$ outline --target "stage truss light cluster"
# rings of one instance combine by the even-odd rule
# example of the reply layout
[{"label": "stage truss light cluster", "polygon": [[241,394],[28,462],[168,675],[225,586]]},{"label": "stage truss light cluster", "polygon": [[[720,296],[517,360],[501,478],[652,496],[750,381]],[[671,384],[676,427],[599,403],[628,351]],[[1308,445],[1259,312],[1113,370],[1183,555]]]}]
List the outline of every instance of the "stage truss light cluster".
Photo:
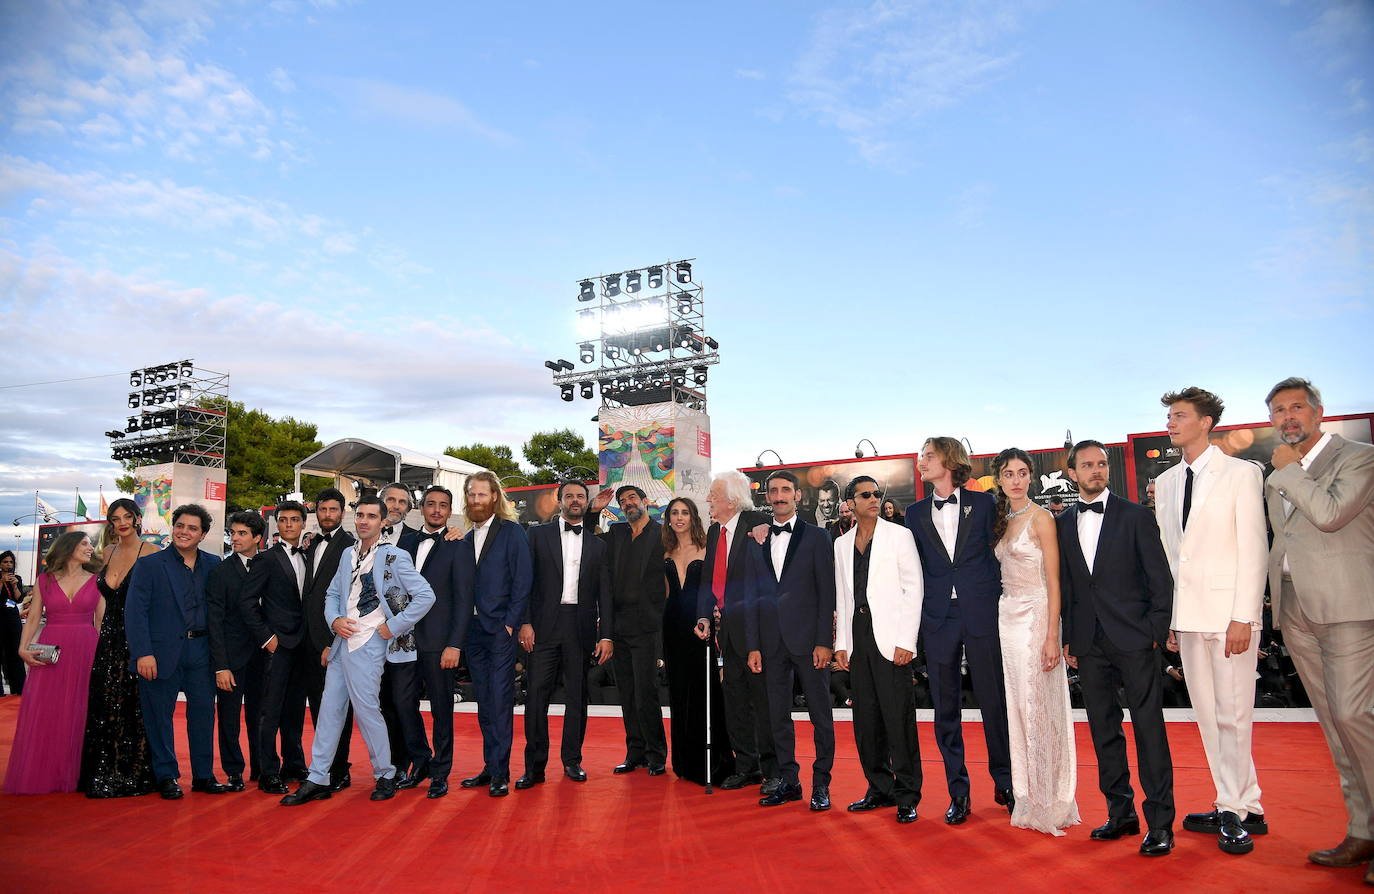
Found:
[{"label": "stage truss light cluster", "polygon": [[111,442],[112,458],[144,464],[175,462],[214,468],[225,468],[228,391],[228,374],[197,368],[192,359],[131,370],[127,409],[139,411],[128,416],[123,430],[113,429],[104,433]]},{"label": "stage truss light cluster", "polygon": [[603,403],[610,406],[634,406],[672,401],[705,411],[708,367],[719,362],[719,344],[705,329],[703,289],[693,276],[693,259],[683,259],[636,269],[584,278],[578,282],[576,323],[577,357],[583,369],[565,359],[544,361],[563,400],[592,399],[598,390]]}]

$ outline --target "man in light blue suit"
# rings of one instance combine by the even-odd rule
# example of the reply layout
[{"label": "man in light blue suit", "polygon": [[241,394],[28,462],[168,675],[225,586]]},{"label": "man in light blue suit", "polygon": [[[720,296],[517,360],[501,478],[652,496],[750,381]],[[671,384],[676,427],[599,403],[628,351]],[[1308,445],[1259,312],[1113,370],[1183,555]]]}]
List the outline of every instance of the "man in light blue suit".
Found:
[{"label": "man in light blue suit", "polygon": [[385,662],[415,659],[414,649],[392,649],[393,645],[405,639],[434,603],[436,597],[429,583],[416,571],[408,554],[391,543],[379,542],[386,509],[378,497],[362,497],[355,508],[355,520],[358,542],[344,552],[325,598],[325,618],[335,634],[313,746],[309,775],[296,792],[283,798],[281,804],[293,806],[330,797],[330,770],[350,702],[367,747],[377,785],[370,799],[383,800],[394,797],[397,779],[378,696]]}]

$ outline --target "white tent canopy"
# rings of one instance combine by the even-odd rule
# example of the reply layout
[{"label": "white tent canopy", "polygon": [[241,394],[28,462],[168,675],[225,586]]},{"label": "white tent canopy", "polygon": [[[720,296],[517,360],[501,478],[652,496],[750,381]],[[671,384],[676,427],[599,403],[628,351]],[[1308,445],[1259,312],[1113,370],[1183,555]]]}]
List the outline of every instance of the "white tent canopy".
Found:
[{"label": "white tent canopy", "polygon": [[366,489],[375,490],[397,480],[412,491],[421,490],[433,484],[441,485],[456,493],[461,493],[466,478],[485,469],[481,466],[446,455],[433,455],[397,445],[379,445],[359,438],[345,438],[331,443],[295,465],[295,491],[300,492],[302,474],[331,478],[347,494],[352,489],[354,498]]}]

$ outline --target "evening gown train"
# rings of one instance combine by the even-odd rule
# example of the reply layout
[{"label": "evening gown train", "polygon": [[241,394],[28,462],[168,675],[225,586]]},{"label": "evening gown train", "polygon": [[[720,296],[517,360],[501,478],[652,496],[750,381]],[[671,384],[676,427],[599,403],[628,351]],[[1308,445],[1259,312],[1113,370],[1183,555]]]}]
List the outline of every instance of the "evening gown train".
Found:
[{"label": "evening gown train", "polygon": [[104,570],[97,576],[99,589],[107,602],[90,679],[88,715],[82,752],[79,790],[91,797],[125,797],[151,793],[155,788],[136,675],[129,668],[130,658],[125,631],[125,603],[132,572],[131,568],[116,589],[108,585]]},{"label": "evening gown train", "polygon": [[662,627],[664,664],[667,673],[670,705],[671,764],[676,776],[702,785],[706,783],[705,724],[708,666],[709,661],[712,756],[711,782],[716,785],[735,771],[733,754],[729,743],[715,645],[702,640],[695,633],[697,618],[696,598],[704,562],[698,559],[689,563],[685,582],[679,581],[676,564],[669,558],[664,561],[668,590]]},{"label": "evening gown train", "polygon": [[1044,557],[1031,525],[1035,513],[1047,511],[1037,507],[1010,521],[1008,533],[994,548],[1001,566],[1003,594],[999,602],[999,628],[1004,671],[1015,805],[1010,825],[1062,836],[1063,829],[1080,821],[1076,801],[1076,753],[1067,679],[1062,663],[1049,672],[1042,670],[1042,646],[1047,637],[1048,609]]},{"label": "evening gown train", "polygon": [[38,579],[46,621],[36,641],[61,648],[57,663],[30,669],[24,688],[3,789],[9,794],[38,794],[75,791],[78,780],[90,674],[98,636],[93,619],[101,594],[94,575],[86,581],[70,600],[50,574],[44,573]]}]

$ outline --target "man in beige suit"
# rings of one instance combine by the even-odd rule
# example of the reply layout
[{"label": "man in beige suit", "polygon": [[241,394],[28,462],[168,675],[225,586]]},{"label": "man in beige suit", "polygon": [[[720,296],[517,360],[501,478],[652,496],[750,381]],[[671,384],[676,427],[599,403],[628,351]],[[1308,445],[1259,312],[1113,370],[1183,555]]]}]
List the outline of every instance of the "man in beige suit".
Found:
[{"label": "man in beige suit", "polygon": [[[1269,569],[1273,616],[1312,702],[1338,771],[1349,819],[1347,837],[1334,848],[1311,852],[1308,860],[1325,866],[1358,866],[1374,857],[1374,672],[1374,448],[1321,430],[1323,410],[1320,393],[1307,380],[1294,377],[1275,384],[1266,398],[1273,427],[1282,443],[1272,452],[1274,470],[1266,482],[1269,518],[1274,532]],[[1365,882],[1374,883],[1373,868],[1366,873]]]},{"label": "man in beige suit", "polygon": [[1263,475],[1257,465],[1225,454],[1209,441],[1225,407],[1215,394],[1194,386],[1162,396],[1171,443],[1182,451],[1182,461],[1165,472],[1156,480],[1156,515],[1175,585],[1168,648],[1181,652],[1186,683],[1216,791],[1213,811],[1186,815],[1183,825],[1186,830],[1218,835],[1218,848],[1230,854],[1249,854],[1254,845],[1250,835],[1267,832],[1251,748],[1259,631],[1261,627],[1267,545],[1263,506]]}]

